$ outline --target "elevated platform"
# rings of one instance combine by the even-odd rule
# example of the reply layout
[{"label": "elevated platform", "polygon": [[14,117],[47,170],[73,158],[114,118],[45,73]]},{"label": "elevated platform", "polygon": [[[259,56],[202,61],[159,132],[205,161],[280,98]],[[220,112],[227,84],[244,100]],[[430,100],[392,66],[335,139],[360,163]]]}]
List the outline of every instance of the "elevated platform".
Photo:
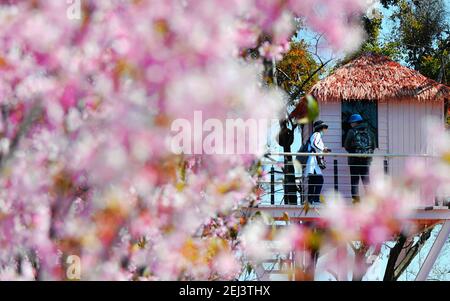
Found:
[{"label": "elevated platform", "polygon": [[[285,217],[286,212],[292,222],[310,221],[319,220],[321,217],[320,211],[323,206],[321,205],[316,205],[310,206],[308,210],[302,205],[259,205],[256,207],[249,207],[243,208],[243,212],[253,213],[258,211],[266,213],[274,218],[274,220],[283,221]],[[444,222],[450,220],[450,211],[449,207],[443,206],[431,206],[427,207],[418,207],[409,219],[423,225],[430,225]]]},{"label": "elevated platform", "polygon": [[[441,229],[427,255],[427,256],[418,273],[415,279],[422,281],[426,280],[444,245],[450,236],[450,208],[446,206],[431,206],[427,207],[419,207],[405,220],[414,222],[417,226],[419,233],[425,229],[438,224],[443,224]],[[294,223],[318,221],[322,218],[320,212],[323,205],[315,205],[308,208],[302,205],[298,206],[292,205],[259,205],[256,207],[247,207],[242,210],[243,215],[249,216],[257,212],[263,212],[269,215],[276,221],[286,221],[286,213],[289,217],[289,221]],[[271,274],[277,273],[273,271],[268,272],[260,265],[257,272],[258,276],[261,280],[268,280]]]},{"label": "elevated platform", "polygon": [[[299,157],[314,156],[323,156],[327,161],[327,169],[323,170],[324,183],[322,192],[337,191],[347,203],[349,207],[353,206],[351,190],[352,186],[350,168],[347,157],[369,157],[374,159],[369,168],[377,167],[378,171],[394,177],[398,176],[403,169],[406,158],[414,158],[424,160],[429,165],[438,158],[428,154],[383,154],[379,153],[369,154],[327,153],[323,154],[311,153],[267,153],[261,164],[265,173],[258,182],[260,188],[263,192],[261,196],[262,203],[255,207],[244,208],[241,213],[247,217],[256,212],[262,212],[272,217],[276,221],[276,227],[284,227],[287,223],[287,215],[290,223],[296,223],[317,222],[317,227],[324,226],[320,222],[322,218],[321,212],[323,205],[306,206],[302,205],[281,205],[286,202],[292,204],[304,202],[312,196],[308,194],[310,184],[299,161],[294,160]],[[450,234],[450,210],[449,206],[450,196],[446,195],[430,195],[426,192],[420,190],[413,192],[425,203],[430,205],[417,208],[407,217],[401,220],[407,226],[414,224],[410,229],[408,240],[414,240],[420,234],[438,224],[443,224],[417,276],[417,280],[426,280],[429,273]],[[259,275],[268,275],[267,270],[261,266]],[[402,261],[407,252],[403,252],[398,258],[396,263]],[[365,192],[360,182],[360,194]],[[390,241],[397,240],[395,233]],[[264,280],[264,276],[259,277]]]}]

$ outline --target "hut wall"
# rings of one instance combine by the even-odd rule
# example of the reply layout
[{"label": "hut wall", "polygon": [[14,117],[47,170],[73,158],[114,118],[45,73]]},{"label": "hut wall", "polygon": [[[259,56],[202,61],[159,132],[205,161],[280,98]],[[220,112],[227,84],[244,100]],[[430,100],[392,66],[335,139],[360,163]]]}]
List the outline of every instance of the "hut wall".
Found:
[{"label": "hut wall", "polygon": [[[413,100],[391,100],[378,103],[378,130],[379,148],[374,152],[382,154],[433,154],[432,146],[426,142],[426,135],[424,129],[424,125],[425,117],[432,116],[443,119],[444,110],[444,106],[442,102],[420,102]],[[328,123],[329,127],[327,134],[324,138],[325,145],[330,148],[333,152],[340,153],[346,152],[342,146],[341,135],[342,130],[341,111],[341,102],[328,102],[326,103],[320,103],[320,119]],[[338,158],[339,191],[347,198],[350,198],[350,171],[348,167],[346,158]],[[325,179],[324,190],[325,191],[334,189],[334,177],[333,158],[327,159],[327,168],[324,172]],[[401,175],[403,171],[406,159],[400,159],[389,159],[389,173],[395,177]]]},{"label": "hut wall", "polygon": [[[378,103],[378,129],[379,147],[375,152],[382,154],[419,154],[432,153],[432,147],[426,143],[426,137],[423,128],[423,122],[426,116],[431,115],[443,119],[443,103],[430,101],[424,102],[420,102],[413,100],[390,100]],[[319,104],[320,108],[320,114],[319,118],[324,121],[329,125],[329,130],[324,138],[325,145],[337,153],[347,153],[342,146],[342,139],[341,102],[323,102]],[[350,198],[350,173],[346,158],[338,158],[338,182],[339,191],[343,194],[345,198]],[[333,158],[327,159],[327,168],[324,172],[325,182],[323,191],[334,190],[334,177]],[[405,159],[389,159],[389,173],[395,176],[401,175],[404,165]]]},{"label": "hut wall", "polygon": [[433,146],[426,143],[426,134],[424,131],[424,123],[427,116],[432,116],[443,121],[444,112],[443,111],[443,102],[430,101],[424,102],[420,102],[413,100],[394,100],[389,102],[388,112],[389,132],[389,152],[395,154],[431,154],[433,151]]},{"label": "hut wall", "polygon": [[[427,117],[432,116],[443,121],[444,111],[444,107],[443,102],[435,101],[420,102],[412,99],[410,100],[397,100],[389,101],[388,110],[389,144],[389,153],[394,154],[433,154],[433,145],[427,143],[426,133],[424,128]],[[390,160],[389,165],[390,174],[394,176],[401,176],[404,171],[405,159],[396,158]],[[422,199],[432,204],[434,203],[434,196],[428,196],[422,195]]]},{"label": "hut wall", "polygon": [[[326,135],[323,139],[326,146],[336,153],[346,153],[346,150],[342,146],[342,110],[340,102],[327,102],[325,103],[320,103],[320,114],[319,118],[329,125],[329,129]],[[378,105],[378,124],[379,148],[375,151],[378,153],[388,153],[388,106],[386,102],[380,102]],[[350,180],[350,173],[346,157],[341,157],[337,158],[338,170],[338,190],[343,194],[345,198],[351,199]],[[327,191],[334,190],[334,159],[328,157],[327,162],[327,168],[324,172],[325,181],[324,186],[324,192]]]},{"label": "hut wall", "polygon": [[[323,138],[325,145],[333,151],[331,152],[340,153],[344,153],[345,151],[342,147],[342,141],[341,106],[341,102],[329,102],[325,103],[320,103],[320,114],[319,118],[329,125],[328,133]],[[338,162],[338,171],[339,179],[338,177],[339,190],[346,198],[350,197],[350,186],[349,170],[346,158],[337,158]],[[331,157],[327,157],[327,169],[324,170],[324,192],[334,190],[334,174],[333,159]]]}]

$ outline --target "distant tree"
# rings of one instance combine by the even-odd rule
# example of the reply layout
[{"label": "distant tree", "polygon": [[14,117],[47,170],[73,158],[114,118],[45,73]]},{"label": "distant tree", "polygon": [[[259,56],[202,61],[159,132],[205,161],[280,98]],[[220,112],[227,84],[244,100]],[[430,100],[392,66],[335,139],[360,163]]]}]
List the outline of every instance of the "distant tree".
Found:
[{"label": "distant tree", "polygon": [[339,67],[363,53],[368,52],[385,55],[396,61],[405,62],[412,68],[420,72],[424,75],[435,80],[446,84],[450,84],[450,27],[447,9],[443,0],[418,1],[414,0],[383,0],[379,2],[386,8],[390,8],[394,11],[390,18],[395,24],[390,38],[386,40],[381,39],[380,35],[384,17],[381,12],[375,9],[361,17],[362,23],[367,36],[365,41],[357,51],[350,54],[340,61],[334,68]]},{"label": "distant tree", "polygon": [[[316,45],[309,45],[303,40],[291,41],[289,50],[280,61],[263,59],[265,68],[263,73],[264,81],[270,86],[277,86],[284,90],[288,96],[286,104],[286,115],[284,119],[280,120],[280,130],[278,136],[278,144],[283,148],[283,152],[288,153],[292,152],[291,145],[293,144],[295,131],[298,125],[289,117],[290,113],[298,104],[299,98],[307,93],[310,89],[319,79],[320,74],[324,71],[324,68],[331,60],[322,61],[321,57],[317,55],[317,46],[320,40],[320,35],[316,39]],[[295,184],[295,171],[291,157],[285,155],[283,168],[284,178],[284,202],[287,204],[297,204],[297,188]],[[318,112],[312,115],[311,110],[305,109],[305,117],[317,116]],[[261,39],[270,40],[270,37],[266,36]],[[316,117],[312,117],[307,120],[310,121]],[[297,24],[301,27],[301,21]],[[254,58],[256,53],[252,52]]]},{"label": "distant tree", "polygon": [[449,68],[448,63],[448,56],[450,48],[449,29],[449,23],[445,4],[443,0],[418,1],[410,0],[402,0],[398,1],[387,1],[396,3],[395,11],[391,18],[395,21],[394,35],[404,55],[403,59],[414,69],[429,77],[439,81],[446,81],[446,72]]},{"label": "distant tree", "polygon": [[398,4],[401,0],[380,0],[380,2],[385,8],[389,8],[390,6]]},{"label": "distant tree", "polygon": [[[359,49],[349,54],[342,59],[334,66],[333,70],[338,68],[364,53],[371,53],[384,55],[394,60],[400,60],[401,56],[400,42],[396,39],[388,40],[382,40],[380,36],[382,29],[383,19],[385,16],[378,9],[374,8],[371,11],[361,16],[361,22],[366,34],[366,38],[359,48]],[[393,5],[395,1],[390,2],[389,5]]]},{"label": "distant tree", "polygon": [[[321,68],[308,50],[308,45],[303,41],[291,41],[289,50],[284,56],[282,60],[274,64],[271,74],[272,76],[267,78],[268,84],[276,84],[286,92],[289,96],[286,106],[287,116],[295,103],[296,99],[299,95],[303,95],[311,88],[314,83],[318,81]],[[285,194],[284,199],[286,204],[297,204],[297,195],[296,197],[297,188],[295,185],[295,170],[290,157],[284,156],[285,165],[283,169],[284,173],[284,190]],[[294,140],[294,135],[297,124],[288,118],[285,120],[280,121],[280,131],[278,137],[278,144],[283,147],[283,152],[292,152],[291,146]]]},{"label": "distant tree", "polygon": [[299,94],[304,94],[318,81],[323,69],[319,69],[320,65],[309,51],[308,46],[305,41],[293,41],[290,45],[290,50],[285,55],[282,60],[277,63],[277,79],[278,85],[290,95]]},{"label": "distant tree", "polygon": [[362,18],[363,27],[367,35],[365,42],[361,45],[360,50],[354,53],[352,57],[359,55],[362,53],[369,52],[384,55],[389,57],[392,59],[397,60],[400,56],[399,42],[397,40],[393,40],[383,41],[380,37],[380,35],[382,28],[383,19],[384,17],[382,13],[376,9],[372,9],[374,10],[368,14],[364,15]]}]

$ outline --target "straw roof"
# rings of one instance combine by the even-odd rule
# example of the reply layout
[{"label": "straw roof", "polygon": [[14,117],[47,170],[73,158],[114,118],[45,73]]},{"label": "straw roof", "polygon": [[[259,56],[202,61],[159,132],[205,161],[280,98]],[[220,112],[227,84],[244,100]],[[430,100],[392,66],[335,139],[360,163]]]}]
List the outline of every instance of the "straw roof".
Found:
[{"label": "straw roof", "polygon": [[331,75],[320,81],[313,86],[310,92],[317,100],[322,102],[348,100],[382,100],[407,98],[414,99],[421,101],[439,101],[450,98],[450,88],[442,84],[436,82],[422,75],[418,72],[401,65],[385,56],[366,53],[353,60],[339,68]]}]

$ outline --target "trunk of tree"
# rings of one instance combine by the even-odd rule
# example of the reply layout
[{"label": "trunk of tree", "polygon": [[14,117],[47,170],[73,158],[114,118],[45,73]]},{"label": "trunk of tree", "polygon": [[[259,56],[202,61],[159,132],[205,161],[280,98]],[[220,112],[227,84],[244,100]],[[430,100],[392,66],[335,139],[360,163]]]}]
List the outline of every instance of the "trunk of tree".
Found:
[{"label": "trunk of tree", "polygon": [[[297,194],[296,196],[297,191],[295,179],[295,169],[293,165],[292,156],[284,156],[284,169],[283,167],[284,179],[283,183],[284,191],[284,204],[297,205]],[[293,141],[293,130],[287,129],[287,128],[280,131],[279,141],[281,146],[282,146],[285,153],[291,153],[291,145]]]},{"label": "trunk of tree", "polygon": [[407,268],[429,238],[434,227],[428,229],[421,233],[418,241],[414,245],[413,241],[414,237],[408,237],[401,235],[397,241],[396,245],[390,250],[389,258],[385,272],[383,281],[396,281]]}]

